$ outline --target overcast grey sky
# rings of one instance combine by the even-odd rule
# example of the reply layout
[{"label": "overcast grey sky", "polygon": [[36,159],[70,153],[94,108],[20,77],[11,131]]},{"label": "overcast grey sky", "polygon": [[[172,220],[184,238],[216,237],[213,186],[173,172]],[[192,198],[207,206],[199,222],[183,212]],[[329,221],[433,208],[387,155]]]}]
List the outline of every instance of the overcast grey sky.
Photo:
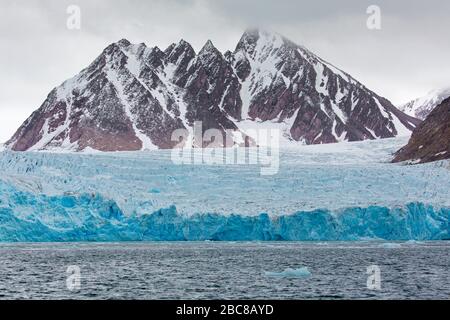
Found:
[{"label": "overcast grey sky", "polygon": [[[198,51],[209,38],[222,51],[234,48],[244,30],[248,27],[258,26],[278,32],[309,49],[353,76],[372,90],[398,104],[425,94],[430,90],[450,85],[450,41],[448,33],[450,29],[450,0],[369,0],[316,0],[312,1],[290,0],[67,0],[0,0],[0,141],[6,141],[27,117],[38,108],[52,89],[84,68],[109,44],[125,37],[132,42],[144,42],[149,46],[157,45],[163,49],[171,43],[184,39],[189,41]],[[81,8],[81,30],[70,30],[66,27],[68,6],[74,4]],[[378,5],[381,9],[381,30],[369,30],[366,26],[368,15],[366,11],[369,5]]]}]

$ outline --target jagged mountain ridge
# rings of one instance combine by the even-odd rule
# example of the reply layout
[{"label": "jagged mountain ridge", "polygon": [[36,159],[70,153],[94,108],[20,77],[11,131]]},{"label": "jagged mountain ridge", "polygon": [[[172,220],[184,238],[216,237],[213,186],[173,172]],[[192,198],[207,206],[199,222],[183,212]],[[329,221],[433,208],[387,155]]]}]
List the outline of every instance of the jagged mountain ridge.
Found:
[{"label": "jagged mountain ridge", "polygon": [[173,147],[178,143],[171,140],[172,132],[177,129],[191,130],[195,121],[202,121],[204,130],[210,129],[233,130],[234,134],[227,133],[227,146],[244,142],[249,128],[273,127],[281,130],[283,138],[288,141],[300,141],[306,144],[332,143],[345,140],[350,141],[392,137],[401,134],[409,134],[420,121],[401,112],[386,99],[375,94],[350,76],[303,48],[277,34],[256,30],[248,30],[243,35],[234,52],[220,53],[209,40],[197,55],[189,43],[183,40],[163,51],[156,47],[152,48],[122,40],[107,47],[93,63],[74,77],[53,90],[41,107],[30,116],[6,144],[8,148],[19,151],[32,150],[84,150],[89,148],[102,151],[123,151]]},{"label": "jagged mountain ridge", "polygon": [[425,121],[420,124],[413,133],[411,138],[407,145],[397,152],[393,161],[394,162],[410,161],[416,163],[423,163],[447,159],[450,159],[450,98],[447,98],[429,114]]},{"label": "jagged mountain ridge", "polygon": [[446,99],[450,97],[450,87],[434,90],[423,97],[413,100],[401,106],[399,109],[409,115],[420,119],[425,120],[430,113],[439,105]]}]

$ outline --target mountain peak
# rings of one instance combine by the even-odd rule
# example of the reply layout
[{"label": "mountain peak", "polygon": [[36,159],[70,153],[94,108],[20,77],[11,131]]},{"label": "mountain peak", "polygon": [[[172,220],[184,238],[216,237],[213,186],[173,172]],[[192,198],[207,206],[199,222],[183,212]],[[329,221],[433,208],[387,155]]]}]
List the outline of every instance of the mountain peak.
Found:
[{"label": "mountain peak", "polygon": [[154,46],[152,49],[152,52],[158,53],[162,53],[162,51],[158,46]]},{"label": "mountain peak", "polygon": [[[126,38],[112,44],[87,68],[55,90],[42,105],[19,129],[5,147],[15,150],[41,150],[58,149],[118,151],[173,147],[172,131],[182,128],[187,129],[198,120],[207,125],[204,129],[222,128],[244,133],[247,127],[241,125],[242,120],[252,121],[255,129],[274,123],[280,124],[283,140],[309,144],[332,143],[342,141],[355,141],[392,137],[409,132],[414,128],[416,120],[399,111],[386,99],[380,97],[336,68],[316,56],[308,56],[307,52],[275,32],[252,28],[245,31],[234,53],[228,52],[224,57],[209,40],[197,55],[189,43],[182,39],[176,44],[170,45],[164,52],[139,45],[132,45]],[[236,144],[240,144],[241,139],[237,135]]]},{"label": "mountain peak", "polygon": [[183,39],[181,39],[176,46],[177,47],[183,47],[183,48],[187,47],[191,48],[192,47],[189,42],[188,42]]},{"label": "mountain peak", "polygon": [[211,40],[208,40],[200,51],[199,54],[199,55],[210,54],[221,55],[220,51],[214,46]]},{"label": "mountain peak", "polygon": [[176,43],[171,43],[164,51],[164,53],[168,55],[169,54],[171,53],[176,46]]},{"label": "mountain peak", "polygon": [[418,98],[407,103],[400,107],[400,110],[412,116],[416,117],[420,119],[425,120],[430,113],[440,104],[446,99],[450,97],[450,87],[442,87],[444,88],[436,89],[431,91],[426,95],[422,97]]},{"label": "mountain peak", "polygon": [[259,29],[255,28],[249,28],[244,32],[236,47],[235,52],[242,50],[247,51],[250,47],[254,47],[256,44],[259,38]]},{"label": "mountain peak", "polygon": [[216,49],[215,48],[211,40],[207,40],[207,41],[204,46],[203,49],[214,49],[212,48]]},{"label": "mountain peak", "polygon": [[292,42],[285,38],[278,33],[264,29],[256,28],[250,28],[245,31],[236,47],[235,52],[242,50],[248,52],[252,52],[255,48],[257,44],[261,41],[265,44],[271,45],[273,47],[280,47],[287,42]]},{"label": "mountain peak", "polygon": [[195,52],[192,46],[186,41],[182,39],[181,39],[178,44],[173,44],[168,47],[165,51],[164,54],[166,55],[167,61],[177,64],[182,63],[180,64],[185,64],[189,61],[195,57]]},{"label": "mountain peak", "polygon": [[195,51],[189,42],[188,42],[183,39],[181,39],[175,46],[173,50],[175,52],[186,52],[190,54],[194,54],[195,56]]},{"label": "mountain peak", "polygon": [[260,30],[260,28],[256,27],[250,27],[246,29],[243,34],[242,37],[246,37],[257,36],[259,34]]},{"label": "mountain peak", "polygon": [[129,47],[131,44],[131,42],[124,38],[116,42],[116,43],[119,47],[124,48]]}]

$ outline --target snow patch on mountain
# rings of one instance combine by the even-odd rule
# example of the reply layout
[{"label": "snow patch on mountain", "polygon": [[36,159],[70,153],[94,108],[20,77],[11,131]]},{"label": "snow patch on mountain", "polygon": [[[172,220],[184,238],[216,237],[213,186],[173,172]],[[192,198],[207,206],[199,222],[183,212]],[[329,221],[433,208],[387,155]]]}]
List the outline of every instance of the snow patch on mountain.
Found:
[{"label": "snow patch on mountain", "polygon": [[430,91],[428,94],[424,96],[411,101],[399,107],[399,109],[407,114],[412,116],[423,120],[439,105],[446,99],[450,96],[450,87],[445,87],[447,88],[443,88]]},{"label": "snow patch on mountain", "polygon": [[409,135],[419,121],[400,112],[387,100],[378,96],[349,75],[300,46],[276,33],[258,30],[248,30],[243,35],[234,52],[220,53],[209,40],[197,55],[189,43],[183,40],[170,46],[163,52],[156,47],[150,48],[142,44],[132,44],[124,39],[109,45],[92,64],[51,92],[42,106],[28,118],[6,145],[10,150],[23,151],[47,150],[76,151],[91,149],[105,151],[130,151],[172,148],[179,143],[172,140],[172,133],[178,129],[186,129],[192,135],[185,145],[193,146],[192,134],[194,122],[203,122],[203,130],[214,129],[233,131],[231,146],[243,141],[242,132],[270,128],[279,130],[285,143],[316,144],[394,137],[398,135]]}]

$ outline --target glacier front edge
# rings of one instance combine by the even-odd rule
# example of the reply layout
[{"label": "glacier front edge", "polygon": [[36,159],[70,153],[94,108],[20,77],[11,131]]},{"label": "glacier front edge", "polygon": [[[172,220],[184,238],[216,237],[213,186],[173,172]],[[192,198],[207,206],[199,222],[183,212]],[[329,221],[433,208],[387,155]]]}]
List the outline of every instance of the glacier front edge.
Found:
[{"label": "glacier front edge", "polygon": [[228,215],[213,213],[201,213],[188,216],[179,214],[175,206],[161,209],[149,214],[126,216],[115,202],[96,194],[53,196],[37,195],[19,191],[9,199],[15,202],[16,206],[0,204],[0,242],[55,242],[94,241],[99,242],[122,241],[302,241],[410,240],[450,240],[450,208],[436,209],[432,206],[421,203],[410,203],[402,207],[390,208],[378,206],[363,208],[357,207],[334,211],[324,209],[298,212],[289,215],[271,216],[265,213],[255,216],[249,216],[236,214]]}]

